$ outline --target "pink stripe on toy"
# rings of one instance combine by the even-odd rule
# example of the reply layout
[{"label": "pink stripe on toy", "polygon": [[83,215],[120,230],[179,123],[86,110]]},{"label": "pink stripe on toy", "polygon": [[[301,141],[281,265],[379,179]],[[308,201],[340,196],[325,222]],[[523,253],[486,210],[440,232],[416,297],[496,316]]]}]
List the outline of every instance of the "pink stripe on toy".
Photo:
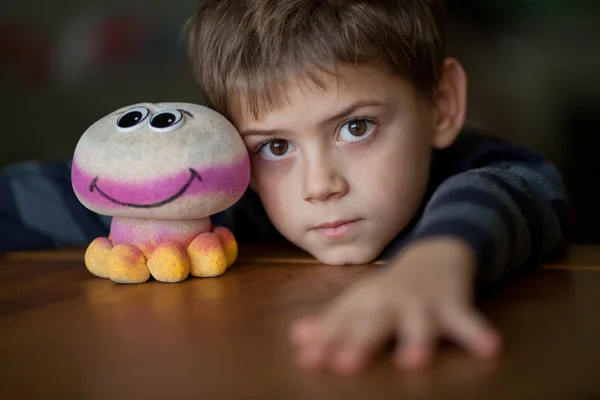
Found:
[{"label": "pink stripe on toy", "polygon": [[250,166],[247,157],[230,165],[207,168],[191,168],[175,175],[159,178],[144,182],[125,182],[93,175],[82,170],[74,160],[72,166],[72,184],[78,195],[86,201],[102,207],[119,207],[123,206],[143,208],[157,207],[188,196],[208,195],[220,193],[227,193],[233,196],[241,196],[247,187]]}]

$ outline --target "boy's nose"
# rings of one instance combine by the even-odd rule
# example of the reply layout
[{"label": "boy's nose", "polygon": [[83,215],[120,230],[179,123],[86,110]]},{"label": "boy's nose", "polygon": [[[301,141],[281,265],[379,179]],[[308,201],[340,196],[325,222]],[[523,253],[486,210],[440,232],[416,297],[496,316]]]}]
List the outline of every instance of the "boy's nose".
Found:
[{"label": "boy's nose", "polygon": [[319,201],[324,201],[333,198],[340,197],[346,194],[348,190],[348,184],[346,180],[338,170],[332,166],[325,163],[320,163],[317,165],[305,167],[302,194],[302,198],[306,201],[312,202]]}]

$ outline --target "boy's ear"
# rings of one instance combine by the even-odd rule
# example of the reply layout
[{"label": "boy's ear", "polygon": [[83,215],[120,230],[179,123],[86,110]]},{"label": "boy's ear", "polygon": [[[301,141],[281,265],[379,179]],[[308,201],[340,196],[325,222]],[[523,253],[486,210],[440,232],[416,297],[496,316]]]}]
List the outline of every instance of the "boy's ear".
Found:
[{"label": "boy's ear", "polygon": [[467,102],[467,78],[465,70],[457,60],[452,58],[447,58],[444,62],[443,70],[440,81],[437,87],[434,100],[435,116],[435,130],[433,140],[434,147],[440,149],[450,146],[455,140],[460,132],[463,128],[466,116]]}]

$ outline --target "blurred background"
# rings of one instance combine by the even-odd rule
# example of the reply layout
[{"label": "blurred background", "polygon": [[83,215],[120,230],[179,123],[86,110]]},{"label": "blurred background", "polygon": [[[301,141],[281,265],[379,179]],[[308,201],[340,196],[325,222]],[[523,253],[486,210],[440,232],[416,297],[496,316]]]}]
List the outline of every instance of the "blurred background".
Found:
[{"label": "blurred background", "polygon": [[[187,17],[195,8],[196,0],[99,0],[24,0],[0,3],[0,63],[1,117],[0,167],[26,160],[54,160],[70,158],[79,137],[88,126],[107,113],[124,105],[142,101],[185,101],[203,103],[202,94],[191,76],[181,30]],[[469,124],[535,149],[556,163],[564,175],[574,208],[575,241],[579,243],[600,243],[600,141],[600,62],[600,0],[446,0],[449,15],[449,51],[462,61],[469,75]]]}]

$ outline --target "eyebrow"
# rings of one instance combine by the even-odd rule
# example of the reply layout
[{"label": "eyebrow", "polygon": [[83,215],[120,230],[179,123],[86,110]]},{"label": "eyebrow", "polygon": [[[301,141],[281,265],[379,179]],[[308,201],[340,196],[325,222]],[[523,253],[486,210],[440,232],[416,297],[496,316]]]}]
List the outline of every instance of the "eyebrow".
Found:
[{"label": "eyebrow", "polygon": [[[349,116],[356,112],[357,110],[368,107],[374,107],[384,105],[379,101],[372,100],[368,101],[359,101],[352,104],[340,112],[332,116],[327,118],[319,124],[324,125],[329,124],[332,122]],[[254,129],[250,129],[239,133],[243,136],[271,136],[279,133],[287,132],[286,130],[278,129],[266,130]]]},{"label": "eyebrow", "polygon": [[374,100],[372,101],[359,101],[350,105],[350,106],[333,116],[328,118],[322,122],[322,125],[331,123],[331,122],[347,117],[351,115],[361,108],[381,106],[383,103]]}]

